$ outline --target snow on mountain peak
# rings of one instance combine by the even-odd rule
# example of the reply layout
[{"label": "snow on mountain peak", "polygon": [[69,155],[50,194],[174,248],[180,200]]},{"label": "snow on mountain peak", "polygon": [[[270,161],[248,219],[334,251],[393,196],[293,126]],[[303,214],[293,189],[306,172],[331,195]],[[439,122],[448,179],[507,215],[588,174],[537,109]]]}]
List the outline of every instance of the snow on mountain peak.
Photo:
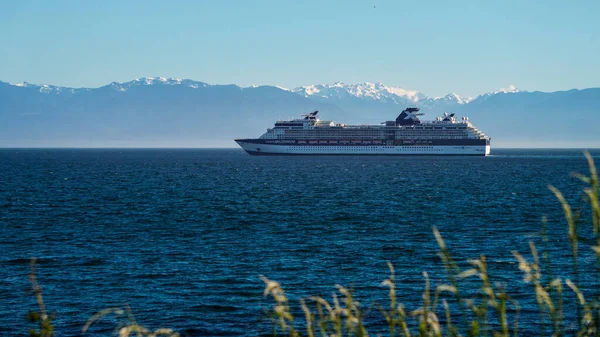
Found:
[{"label": "snow on mountain peak", "polygon": [[10,85],[23,88],[36,89],[41,93],[46,94],[52,94],[69,93],[71,94],[81,90],[88,90],[86,89],[80,89],[70,88],[59,86],[45,84],[41,85],[36,84],[32,84],[24,81],[19,83],[11,84]]},{"label": "snow on mountain peak", "polygon": [[442,97],[436,97],[432,100],[442,100],[448,102],[455,102],[459,104],[464,104],[468,103],[474,99],[471,97],[462,97],[458,95],[455,93],[451,93],[447,95]]},{"label": "snow on mountain peak", "polygon": [[111,82],[110,85],[110,86],[116,90],[121,92],[126,91],[126,87],[125,89],[120,83],[115,82]]},{"label": "snow on mountain peak", "polygon": [[418,91],[414,90],[407,90],[402,88],[396,87],[387,87],[384,89],[391,93],[401,97],[406,97],[415,102],[419,101],[422,95]]},{"label": "snow on mountain peak", "polygon": [[144,85],[165,84],[173,85],[180,84],[181,84],[182,80],[183,79],[173,77],[169,78],[161,77],[144,77],[142,78],[137,78],[132,81],[123,83],[122,84],[132,83],[133,84],[138,85],[143,83]]},{"label": "snow on mountain peak", "polygon": [[362,99],[385,100],[395,100],[401,98],[409,101],[415,103],[424,98],[424,95],[415,90],[408,90],[398,87],[387,86],[379,82],[366,82],[347,85],[341,82],[336,82],[331,85],[326,84],[310,85],[299,87],[291,90],[306,97],[319,94],[320,97],[325,98],[339,97],[347,95]]},{"label": "snow on mountain peak", "polygon": [[293,91],[291,89],[279,86],[274,86],[277,88],[281,90],[287,91],[291,91],[289,92]]},{"label": "snow on mountain peak", "polygon": [[291,90],[294,92],[301,93],[305,95],[306,96],[311,96],[320,92],[320,88],[321,88],[325,87],[322,85],[309,85],[307,86],[299,87]]},{"label": "snow on mountain peak", "polygon": [[499,93],[516,93],[521,92],[515,85],[511,84],[506,88],[502,88],[494,92],[494,94]]},{"label": "snow on mountain peak", "polygon": [[10,83],[10,85],[17,86],[17,87],[30,88],[38,88],[42,87],[42,85],[38,85],[29,83],[25,81],[17,83]]},{"label": "snow on mountain peak", "polygon": [[479,96],[478,99],[487,99],[498,94],[518,93],[523,92],[511,83],[509,86],[505,88],[501,88],[498,90],[490,92],[488,92]]},{"label": "snow on mountain peak", "polygon": [[185,85],[188,87],[195,89],[201,86],[203,87],[207,86],[205,83],[191,80],[184,79],[173,77],[168,78],[162,77],[144,77],[142,78],[137,78],[131,81],[122,83],[113,82],[111,84],[116,90],[121,91],[125,91],[133,87],[144,85]]}]

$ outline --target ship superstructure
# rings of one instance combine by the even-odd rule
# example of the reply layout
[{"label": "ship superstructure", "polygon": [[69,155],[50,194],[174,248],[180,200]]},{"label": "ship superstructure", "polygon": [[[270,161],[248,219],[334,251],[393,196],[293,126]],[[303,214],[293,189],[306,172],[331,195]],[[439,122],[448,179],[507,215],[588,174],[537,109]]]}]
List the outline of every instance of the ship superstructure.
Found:
[{"label": "ship superstructure", "polygon": [[280,120],[257,139],[235,139],[238,144],[251,155],[403,155],[473,155],[484,156],[490,154],[490,138],[472,124],[466,116],[458,120],[454,114],[445,114],[432,121],[420,121],[419,116],[423,115],[418,108],[407,108],[401,112],[395,120],[384,122],[378,125],[348,125],[318,119],[318,110],[307,114],[299,118],[288,120]]}]

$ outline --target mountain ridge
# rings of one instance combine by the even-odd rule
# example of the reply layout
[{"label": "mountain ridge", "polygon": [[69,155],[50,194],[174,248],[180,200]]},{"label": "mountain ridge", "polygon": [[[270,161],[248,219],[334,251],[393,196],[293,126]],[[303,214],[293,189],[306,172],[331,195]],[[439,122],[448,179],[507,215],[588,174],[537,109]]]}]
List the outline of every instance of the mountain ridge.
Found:
[{"label": "mountain ridge", "polygon": [[[428,99],[437,100],[451,97],[461,104],[467,103],[475,98],[470,96],[466,97],[461,96],[453,92],[443,96],[428,96],[416,90],[408,89],[396,86],[388,86],[380,82],[367,82],[348,84],[337,82],[333,84],[314,84],[297,87],[292,89],[274,85],[259,85],[262,86],[270,86],[308,96],[337,88],[345,91],[356,97],[360,97],[381,99],[383,93],[408,99],[415,103],[419,101]],[[232,85],[237,86],[243,89],[257,87],[257,85],[252,85],[244,87],[233,84],[209,84],[205,82],[189,79],[184,79],[176,77],[144,77],[125,82],[112,82],[99,87],[71,87],[48,84],[35,84],[27,82],[13,83],[1,81],[0,82],[10,85],[19,87],[39,89],[43,93],[55,93],[65,91],[70,92],[92,90],[110,86],[119,91],[125,91],[133,87],[143,85],[181,85],[193,88],[212,86],[221,86]],[[509,89],[500,89],[496,91],[482,94],[478,96],[503,92],[520,92],[514,85],[509,85]]]}]

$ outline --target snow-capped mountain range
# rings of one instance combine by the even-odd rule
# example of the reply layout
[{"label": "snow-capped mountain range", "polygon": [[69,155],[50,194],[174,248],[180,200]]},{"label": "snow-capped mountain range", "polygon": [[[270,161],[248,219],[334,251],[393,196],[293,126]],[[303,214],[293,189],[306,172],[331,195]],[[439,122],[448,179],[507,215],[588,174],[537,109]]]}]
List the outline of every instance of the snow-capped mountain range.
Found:
[{"label": "snow-capped mountain range", "polygon": [[[132,80],[132,81],[122,83],[112,82],[104,87],[110,87],[117,91],[123,92],[135,87],[153,85],[181,85],[196,89],[200,87],[205,87],[209,85],[203,82],[186,79],[177,78],[173,77],[169,78],[159,77],[145,77]],[[12,85],[20,87],[37,89],[42,93],[50,94],[73,93],[92,90],[94,88],[72,88],[60,86],[31,84],[27,82],[20,82],[22,83],[12,84]]]},{"label": "snow-capped mountain range", "polygon": [[[345,84],[340,81],[333,84],[320,84],[303,86],[291,89],[275,86],[277,88],[295,93],[318,101],[337,100],[350,97],[367,100],[374,100],[384,102],[395,103],[400,105],[410,103],[420,106],[429,107],[441,102],[445,103],[466,104],[472,101],[474,97],[462,97],[454,93],[438,97],[430,97],[416,90],[411,90],[393,86],[388,86],[381,83],[368,82],[352,84]],[[118,91],[123,92],[135,87],[154,85],[169,85],[174,86],[179,85],[195,89],[210,86],[206,83],[189,79],[157,77],[144,77],[121,83],[113,82],[106,86]],[[13,86],[38,89],[41,93],[50,94],[72,93],[92,90],[92,88],[72,88],[60,86],[31,84],[27,82],[12,84]],[[512,93],[521,92],[513,85],[495,91],[480,95],[485,97],[500,93]],[[254,85],[247,88],[257,88]]]},{"label": "snow-capped mountain range", "polygon": [[461,97],[454,93],[449,94],[441,97],[429,97],[419,91],[406,89],[392,86],[387,86],[382,83],[377,83],[367,82],[356,84],[346,84],[337,82],[331,85],[325,84],[303,86],[291,90],[306,97],[329,100],[343,98],[349,96],[358,98],[403,103],[411,102],[420,105],[429,105],[438,101],[452,101],[458,104],[465,104],[474,99],[471,97]]},{"label": "snow-capped mountain range", "polygon": [[145,77],[122,83],[114,82],[99,88],[70,88],[59,86],[24,83],[14,84],[16,86],[37,90],[42,94],[60,97],[80,97],[82,92],[106,92],[127,93],[135,89],[136,93],[142,88],[161,91],[160,88],[171,87],[181,92],[190,90],[203,93],[207,90],[216,93],[221,88],[234,88],[249,95],[251,91],[260,88],[269,88],[302,97],[313,102],[314,109],[322,109],[326,104],[339,108],[338,113],[330,113],[330,118],[346,121],[350,123],[377,123],[382,115],[391,115],[409,106],[418,107],[428,114],[440,114],[444,112],[457,112],[462,107],[476,100],[482,101],[499,94],[510,94],[520,92],[514,85],[481,95],[476,98],[470,97],[462,97],[454,93],[439,97],[430,97],[416,90],[402,88],[397,86],[389,86],[382,83],[367,82],[352,84],[346,84],[339,82],[332,84],[320,84],[308,85],[290,89],[277,86],[257,86],[241,87],[233,85],[213,85],[189,79],[158,77]]}]

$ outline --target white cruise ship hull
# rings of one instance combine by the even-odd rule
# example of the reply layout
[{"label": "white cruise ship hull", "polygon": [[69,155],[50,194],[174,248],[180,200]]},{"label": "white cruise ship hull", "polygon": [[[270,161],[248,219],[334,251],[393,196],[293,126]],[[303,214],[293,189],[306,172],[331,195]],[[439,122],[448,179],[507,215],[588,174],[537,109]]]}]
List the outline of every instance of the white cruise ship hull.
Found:
[{"label": "white cruise ship hull", "polygon": [[490,154],[490,145],[412,145],[341,145],[337,146],[327,145],[318,145],[276,144],[256,143],[251,140],[236,140],[239,146],[251,155],[446,155],[469,156],[485,156]]}]

